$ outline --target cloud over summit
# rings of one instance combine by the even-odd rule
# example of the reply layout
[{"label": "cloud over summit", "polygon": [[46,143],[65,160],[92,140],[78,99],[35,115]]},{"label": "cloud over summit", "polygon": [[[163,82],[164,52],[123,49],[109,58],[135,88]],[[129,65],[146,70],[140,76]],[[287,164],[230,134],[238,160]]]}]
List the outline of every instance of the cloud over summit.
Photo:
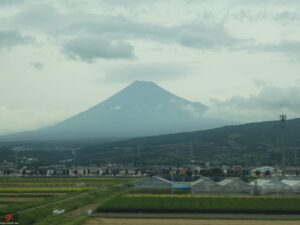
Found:
[{"label": "cloud over summit", "polygon": [[134,47],[130,44],[122,41],[112,41],[102,38],[86,37],[81,38],[77,38],[70,41],[63,45],[64,52],[72,59],[87,61],[88,62],[92,62],[96,59],[100,58],[109,59],[131,59],[135,57],[134,51]]}]

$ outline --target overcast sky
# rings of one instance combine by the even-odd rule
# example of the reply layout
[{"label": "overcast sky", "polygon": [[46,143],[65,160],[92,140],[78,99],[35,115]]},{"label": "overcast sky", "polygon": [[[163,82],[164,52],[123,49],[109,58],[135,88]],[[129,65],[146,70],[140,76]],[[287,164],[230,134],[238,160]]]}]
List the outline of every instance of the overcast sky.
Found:
[{"label": "overcast sky", "polygon": [[0,0],[0,134],[34,129],[55,123],[99,103],[135,80],[151,80],[168,90],[188,100],[201,102],[211,107],[206,116],[234,119],[243,122],[277,119],[279,113],[286,112],[289,118],[300,116],[300,5],[298,0],[125,0]]}]

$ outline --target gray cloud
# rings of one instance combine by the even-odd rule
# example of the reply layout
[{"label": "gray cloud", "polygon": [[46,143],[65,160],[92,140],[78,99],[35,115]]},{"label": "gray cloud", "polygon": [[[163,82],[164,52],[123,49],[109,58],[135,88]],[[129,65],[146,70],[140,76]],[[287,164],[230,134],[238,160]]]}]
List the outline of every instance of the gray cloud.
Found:
[{"label": "gray cloud", "polygon": [[280,21],[280,22],[295,21],[299,22],[300,15],[298,11],[283,11],[278,13],[273,16],[274,19]]},{"label": "gray cloud", "polygon": [[[242,39],[237,38],[227,32],[223,25],[227,21],[219,18],[219,23],[215,22],[208,24],[203,22],[207,21],[199,16],[188,22],[185,21],[177,25],[166,25],[143,22],[131,19],[125,16],[118,16],[93,14],[85,12],[63,11],[49,4],[40,3],[26,7],[17,14],[8,24],[12,25],[17,25],[18,29],[26,28],[44,32],[48,35],[54,37],[61,46],[65,49],[64,53],[66,53],[74,59],[92,62],[95,58],[132,58],[134,55],[129,44],[125,44],[133,40],[143,40],[157,42],[165,44],[177,44],[189,48],[204,50],[224,49],[230,51],[270,52],[287,56],[291,59],[300,59],[300,42],[296,41],[285,41],[278,44],[259,44],[256,40]],[[237,0],[243,6],[258,6],[254,12],[252,7],[241,8],[237,11],[228,12],[225,14],[235,20],[243,20],[246,18],[252,22],[256,22],[266,19],[274,19],[278,21],[297,21],[300,15],[296,10],[284,8],[276,11],[268,11],[261,2],[255,0],[250,2]],[[96,39],[109,40],[107,49],[113,49],[112,53],[108,54],[104,48],[106,46],[100,46],[95,49],[88,43],[84,44],[80,41],[82,34],[91,39]],[[105,1],[100,1],[99,5],[114,5],[127,8],[125,2],[133,6],[148,5],[147,1],[142,1],[138,3],[135,1],[125,1],[115,0],[108,3]],[[281,5],[282,1],[268,0],[267,4]],[[298,1],[289,0],[283,4],[293,4]],[[72,39],[70,43],[63,42],[64,38]],[[186,1],[190,3],[198,4],[198,1]],[[222,2],[231,3],[228,0]],[[160,3],[157,0],[155,4]],[[210,3],[207,0],[205,4]],[[73,44],[79,44],[77,47]]]},{"label": "gray cloud", "polygon": [[203,23],[201,19],[179,25],[167,26],[143,22],[130,19],[124,16],[112,16],[84,13],[77,14],[67,13],[63,13],[52,6],[46,5],[36,5],[20,12],[11,22],[28,29],[34,29],[43,30],[48,29],[46,32],[54,33],[55,36],[69,35],[76,36],[84,34],[88,36],[95,36],[117,40],[121,40],[144,39],[164,43],[175,43],[190,48],[209,49],[219,47],[227,47],[237,44],[242,41],[235,38],[227,32],[221,24],[214,24],[210,25]]},{"label": "gray cloud", "polygon": [[141,39],[146,39],[166,43],[176,43],[186,47],[204,49],[208,49],[220,47],[228,47],[240,43],[241,41],[228,34],[222,25],[210,25],[210,26],[198,21],[186,24],[175,26],[170,26],[154,25],[146,23],[140,23],[121,17],[105,17],[92,21],[88,21],[75,24],[70,27],[69,32],[78,33],[88,33],[94,35],[102,35],[111,38]]},{"label": "gray cloud", "polygon": [[210,117],[224,119],[229,121],[237,118],[241,122],[251,122],[265,120],[274,120],[278,119],[279,114],[283,113],[287,114],[289,118],[295,118],[299,117],[300,111],[300,86],[286,87],[284,88],[272,86],[264,86],[261,90],[257,95],[252,95],[248,97],[243,97],[237,95],[229,99],[224,101],[214,100],[205,116]]},{"label": "gray cloud", "polygon": [[76,38],[66,43],[63,47],[63,51],[71,58],[77,60],[82,60],[88,62],[92,62],[96,59],[100,58],[109,59],[132,59],[135,57],[134,52],[134,48],[131,44],[121,41],[111,41],[107,39],[102,38],[88,37],[84,37],[80,38]]},{"label": "gray cloud", "polygon": [[12,30],[0,30],[0,49],[3,48],[9,48],[13,47],[17,45],[23,44],[27,44],[31,42],[32,40],[32,38],[28,36],[22,36],[20,32]]},{"label": "gray cloud", "polygon": [[217,101],[215,102],[220,106],[230,106],[236,108],[243,109],[257,109],[276,110],[280,111],[281,110],[290,110],[295,112],[300,113],[300,86],[287,87],[283,88],[272,86],[264,86],[260,92],[256,95],[251,96],[247,97],[235,96],[228,100],[223,102]]},{"label": "gray cloud", "polygon": [[52,5],[44,4],[34,4],[26,7],[18,13],[13,17],[6,22],[11,26],[16,26],[21,29],[24,28],[30,30],[35,30],[47,32],[51,33],[55,30],[59,29],[64,30],[65,27],[69,25],[69,22],[78,20],[78,15],[72,14],[69,18],[68,14],[63,14],[56,8]]},{"label": "gray cloud", "polygon": [[0,3],[0,5],[9,5],[20,4],[24,2],[24,0],[1,0]]},{"label": "gray cloud", "polygon": [[245,42],[237,46],[233,46],[232,50],[239,51],[243,51],[245,50],[251,53],[276,53],[272,55],[283,56],[288,60],[286,61],[294,62],[292,61],[298,62],[300,59],[300,41],[283,41],[279,43],[271,44],[273,43],[267,44],[261,44],[257,43],[253,40],[249,40],[247,43],[245,40]]},{"label": "gray cloud", "polygon": [[33,66],[36,70],[43,70],[45,66],[45,64],[39,61],[35,62],[33,62],[29,65]]},{"label": "gray cloud", "polygon": [[186,77],[190,73],[190,69],[182,65],[167,63],[142,63],[137,64],[121,65],[116,68],[111,69],[106,75],[105,80],[115,82],[130,82],[136,80],[160,80],[173,79],[177,79],[181,77]]},{"label": "gray cloud", "polygon": [[285,41],[278,44],[262,45],[257,46],[258,49],[262,51],[269,52],[273,52],[283,54],[293,58],[300,59],[300,41]]},{"label": "gray cloud", "polygon": [[179,27],[180,32],[174,32],[174,36],[175,40],[185,46],[189,47],[205,49],[209,48],[222,47],[228,47],[233,46],[240,43],[241,41],[228,34],[223,27],[224,26],[219,25],[211,27],[200,24],[190,24],[188,25]]}]

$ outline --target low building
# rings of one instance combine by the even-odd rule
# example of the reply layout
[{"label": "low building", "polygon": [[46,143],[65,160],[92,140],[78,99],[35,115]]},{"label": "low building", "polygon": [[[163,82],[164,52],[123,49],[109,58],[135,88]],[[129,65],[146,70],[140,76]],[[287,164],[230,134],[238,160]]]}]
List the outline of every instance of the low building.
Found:
[{"label": "low building", "polygon": [[262,166],[264,167],[259,167],[252,170],[251,171],[251,176],[258,177],[281,177],[282,175],[282,170],[277,169],[273,167],[267,166]]}]

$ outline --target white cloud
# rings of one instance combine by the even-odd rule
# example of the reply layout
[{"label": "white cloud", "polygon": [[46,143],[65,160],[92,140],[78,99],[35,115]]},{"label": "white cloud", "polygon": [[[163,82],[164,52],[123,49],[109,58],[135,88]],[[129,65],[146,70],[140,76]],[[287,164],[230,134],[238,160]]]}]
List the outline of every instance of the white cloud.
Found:
[{"label": "white cloud", "polygon": [[229,121],[252,122],[259,120],[276,120],[278,116],[282,113],[286,113],[289,118],[293,118],[300,117],[300,86],[283,87],[269,86],[263,86],[259,93],[257,94],[246,97],[239,96],[235,96],[225,101],[214,100],[213,103],[205,116],[225,119]]},{"label": "white cloud", "polygon": [[116,82],[127,83],[132,82],[136,80],[155,80],[157,81],[173,79],[179,79],[185,77],[189,75],[191,69],[187,68],[183,65],[172,63],[134,63],[130,64],[122,64],[115,68],[109,69],[104,80],[112,82]]},{"label": "white cloud", "polygon": [[67,42],[63,47],[64,51],[69,57],[73,59],[86,61],[88,62],[92,62],[97,59],[101,58],[108,59],[132,59],[135,57],[134,52],[134,48],[131,44],[121,41],[111,41],[107,39],[102,38],[86,37],[80,38],[80,37]]}]

